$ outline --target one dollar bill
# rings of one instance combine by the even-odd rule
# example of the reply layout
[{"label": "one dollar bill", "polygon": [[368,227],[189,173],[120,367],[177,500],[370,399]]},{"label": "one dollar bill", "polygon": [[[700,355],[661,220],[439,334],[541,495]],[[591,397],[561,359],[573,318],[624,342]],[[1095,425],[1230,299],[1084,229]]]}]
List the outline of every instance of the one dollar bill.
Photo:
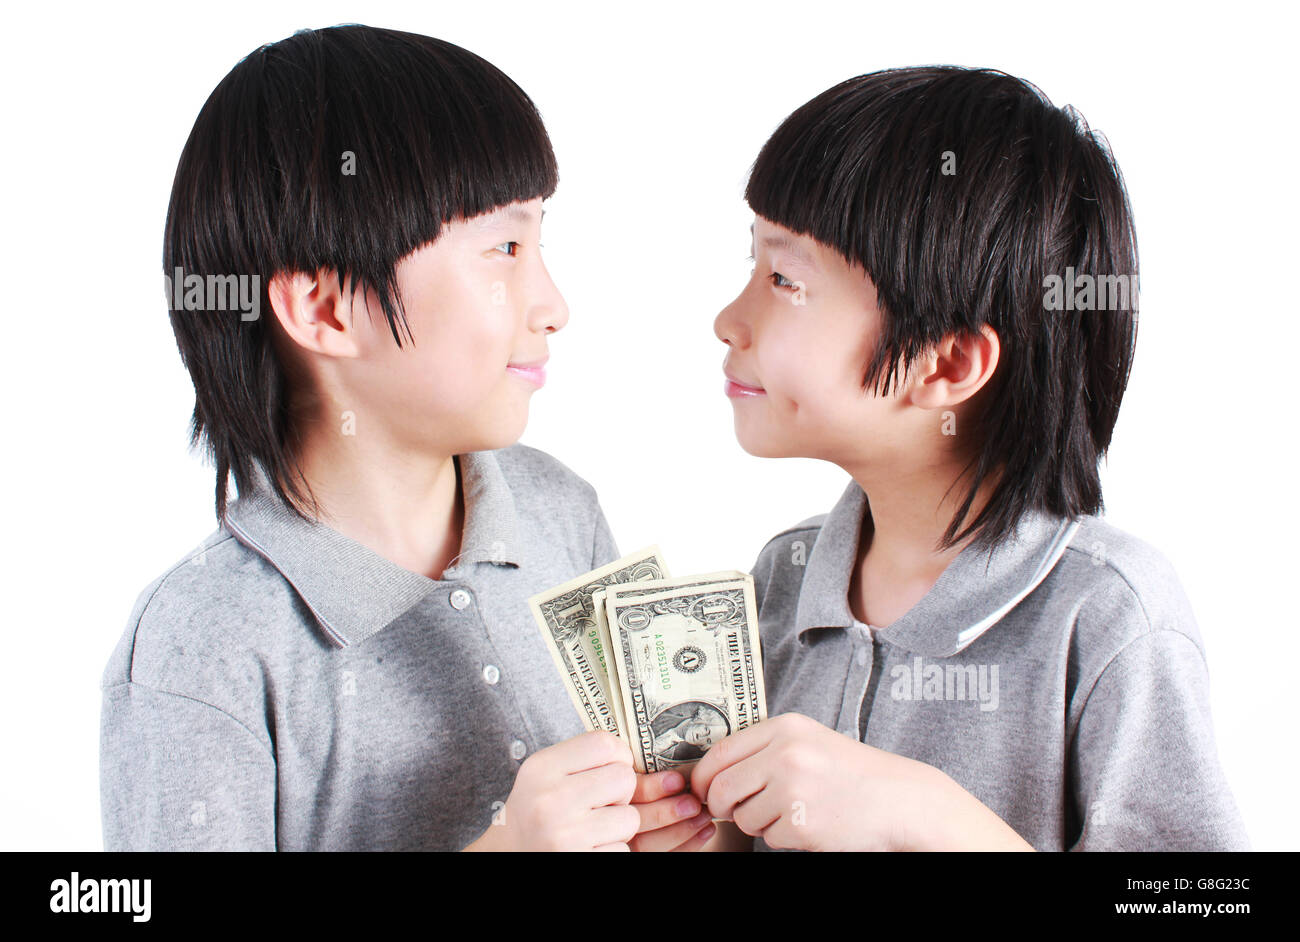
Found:
[{"label": "one dollar bill", "polygon": [[622,735],[619,715],[621,696],[616,685],[612,686],[606,663],[606,645],[599,634],[592,595],[595,590],[636,582],[666,578],[670,574],[657,546],[650,546],[528,599],[528,603],[558,669],[566,682],[566,688],[587,730],[602,730]]},{"label": "one dollar bill", "polygon": [[636,770],[645,773],[677,768],[686,774],[711,746],[732,733],[766,719],[765,694],[753,578],[747,573],[729,571],[629,585],[608,585],[603,592],[612,659],[611,686],[622,697],[622,733],[631,746]]}]

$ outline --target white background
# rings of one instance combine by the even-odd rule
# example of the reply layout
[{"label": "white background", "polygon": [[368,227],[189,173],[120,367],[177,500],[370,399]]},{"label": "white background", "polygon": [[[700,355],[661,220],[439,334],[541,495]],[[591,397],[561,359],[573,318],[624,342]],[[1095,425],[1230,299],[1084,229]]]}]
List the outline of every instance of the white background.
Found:
[{"label": "white background", "polygon": [[[1238,3],[1218,6],[1070,3],[1051,13],[1040,4],[656,3],[642,13],[603,3],[316,3],[66,7],[24,5],[7,23],[3,69],[4,366],[5,672],[0,688],[0,849],[96,850],[102,848],[98,799],[99,678],[139,591],[214,528],[211,470],[185,449],[193,389],[177,355],[160,288],[162,225],[177,157],[208,92],[244,54],[299,29],[354,21],[426,33],[466,46],[509,73],[539,105],[558,155],[562,181],[544,223],[545,259],[572,312],[568,326],[551,339],[548,385],[535,395],[524,442],[553,454],[595,485],[622,551],[657,541],[678,573],[749,567],[771,534],[833,505],[849,479],[840,468],[806,459],[754,459],[736,444],[712,320],[748,277],[749,214],[740,194],[760,144],[791,110],[837,81],[882,67],[939,63],[995,67],[1033,81],[1058,105],[1073,104],[1108,137],[1128,182],[1141,251],[1142,313],[1135,367],[1103,478],[1109,521],[1157,546],[1174,562],[1194,606],[1209,658],[1214,719],[1223,763],[1257,849],[1300,849],[1294,801],[1297,760],[1296,470],[1297,242],[1294,7]],[[656,447],[642,448],[634,418],[654,420]]]}]

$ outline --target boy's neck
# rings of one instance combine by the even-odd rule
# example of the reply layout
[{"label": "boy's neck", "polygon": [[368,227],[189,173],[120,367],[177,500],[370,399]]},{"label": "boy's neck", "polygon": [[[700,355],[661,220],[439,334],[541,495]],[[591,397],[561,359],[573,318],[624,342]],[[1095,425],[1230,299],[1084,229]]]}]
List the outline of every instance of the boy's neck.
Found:
[{"label": "boy's neck", "polygon": [[406,450],[368,451],[360,447],[355,438],[332,437],[309,439],[298,455],[301,466],[321,509],[320,522],[360,543],[399,566],[436,580],[460,553],[465,510],[459,463],[454,456],[415,455]]},{"label": "boy's neck", "polygon": [[[868,497],[848,590],[850,610],[855,618],[874,627],[885,627],[907,612],[932,588],[949,564],[974,540],[972,536],[941,552],[936,548],[969,489],[969,478],[954,486],[960,467],[931,466],[906,469],[848,469]],[[986,478],[965,521],[973,520],[983,507],[997,482]]]}]

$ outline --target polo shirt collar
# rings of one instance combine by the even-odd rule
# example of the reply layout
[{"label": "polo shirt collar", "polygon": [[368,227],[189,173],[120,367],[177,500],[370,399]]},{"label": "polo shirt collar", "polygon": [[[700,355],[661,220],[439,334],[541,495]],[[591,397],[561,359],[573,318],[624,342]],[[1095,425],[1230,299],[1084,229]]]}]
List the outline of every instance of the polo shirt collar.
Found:
[{"label": "polo shirt collar", "polygon": [[[271,488],[264,468],[254,463],[255,488],[228,507],[226,526],[236,538],[268,560],[292,585],[328,636],[342,648],[362,641],[384,628],[441,583],[402,567],[328,526],[305,521],[282,503]],[[465,504],[461,552],[442,576],[455,579],[478,562],[519,567],[514,498],[494,452],[480,451],[455,456]]]},{"label": "polo shirt collar", "polygon": [[[927,594],[895,622],[877,632],[878,639],[928,657],[947,657],[962,651],[1007,614],[1044,579],[1062,555],[1081,523],[1033,510],[1023,516],[1013,536],[989,552],[969,544],[953,559]],[[796,628],[799,638],[815,628],[849,628],[855,621],[848,604],[848,590],[867,504],[866,495],[856,481],[851,480],[838,502],[826,517],[808,557],[796,611]]]}]

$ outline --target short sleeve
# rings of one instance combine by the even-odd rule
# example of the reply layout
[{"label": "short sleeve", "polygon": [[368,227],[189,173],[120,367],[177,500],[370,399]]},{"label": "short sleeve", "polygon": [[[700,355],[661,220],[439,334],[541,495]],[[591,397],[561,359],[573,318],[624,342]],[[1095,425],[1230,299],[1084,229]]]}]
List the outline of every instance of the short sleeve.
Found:
[{"label": "short sleeve", "polygon": [[764,545],[750,570],[754,583],[757,609],[760,615],[763,611],[769,580],[773,566],[772,557],[775,538]]},{"label": "short sleeve", "polygon": [[1193,851],[1249,850],[1249,840],[1217,756],[1209,705],[1207,668],[1199,646],[1182,632],[1165,629],[1145,632],[1124,646],[1100,674],[1082,710],[1070,753],[1070,781],[1082,833],[1070,850]]},{"label": "short sleeve", "polygon": [[591,569],[599,568],[618,559],[620,555],[611,530],[602,510],[597,502],[596,509],[596,520],[592,564]]},{"label": "short sleeve", "polygon": [[764,564],[763,556],[760,552],[760,555],[749,571],[754,583],[756,601],[756,605],[761,606],[764,594],[766,578],[766,568]]},{"label": "short sleeve", "polygon": [[275,851],[276,767],[272,756],[251,731],[227,712],[195,699],[129,682],[104,687],[101,718],[100,788],[105,851]]}]

